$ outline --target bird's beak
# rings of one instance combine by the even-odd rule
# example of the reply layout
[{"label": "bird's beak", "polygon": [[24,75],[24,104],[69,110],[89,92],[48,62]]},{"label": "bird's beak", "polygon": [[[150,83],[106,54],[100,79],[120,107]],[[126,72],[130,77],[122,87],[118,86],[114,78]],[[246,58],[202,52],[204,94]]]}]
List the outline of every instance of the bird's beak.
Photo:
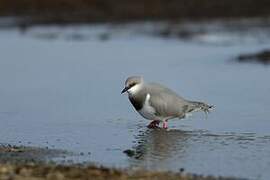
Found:
[{"label": "bird's beak", "polygon": [[130,87],[125,87],[121,92],[121,94],[125,93],[129,88]]}]

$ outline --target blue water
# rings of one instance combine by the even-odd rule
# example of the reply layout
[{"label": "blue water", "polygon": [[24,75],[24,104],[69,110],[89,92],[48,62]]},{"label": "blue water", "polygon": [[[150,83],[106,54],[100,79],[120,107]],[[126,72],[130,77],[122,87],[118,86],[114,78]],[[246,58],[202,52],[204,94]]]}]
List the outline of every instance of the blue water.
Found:
[{"label": "blue water", "polygon": [[[0,68],[0,119],[1,125],[0,142],[18,145],[28,145],[64,149],[81,155],[69,157],[75,162],[93,162],[107,166],[120,167],[127,167],[177,171],[182,167],[187,172],[216,175],[232,176],[255,179],[267,179],[270,175],[270,123],[269,119],[270,105],[270,85],[269,81],[270,73],[270,67],[259,64],[240,64],[232,60],[239,54],[259,51],[269,47],[270,41],[259,42],[247,41],[239,42],[232,38],[229,45],[220,43],[217,35],[214,43],[201,40],[183,41],[175,38],[165,39],[128,30],[111,29],[106,26],[93,27],[81,26],[61,28],[57,27],[42,27],[23,32],[16,29],[6,29],[0,31],[0,47],[1,51]],[[215,105],[216,109],[205,118],[204,113],[196,113],[190,118],[181,121],[177,120],[169,122],[169,130],[147,130],[146,126],[149,122],[141,117],[136,113],[125,95],[120,94],[126,78],[131,75],[143,75],[146,81],[154,81],[165,84],[187,99],[203,101]],[[135,157],[128,157],[122,152],[127,149],[136,150]],[[101,40],[98,35],[109,32],[108,40]]]}]

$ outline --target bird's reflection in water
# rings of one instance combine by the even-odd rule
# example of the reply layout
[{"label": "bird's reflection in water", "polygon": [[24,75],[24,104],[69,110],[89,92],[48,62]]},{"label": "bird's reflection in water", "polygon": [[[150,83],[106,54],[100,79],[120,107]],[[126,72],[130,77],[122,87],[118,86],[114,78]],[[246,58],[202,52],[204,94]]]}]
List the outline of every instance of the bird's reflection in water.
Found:
[{"label": "bird's reflection in water", "polygon": [[155,169],[162,169],[163,165],[166,166],[171,162],[175,159],[179,160],[185,156],[188,146],[188,141],[191,135],[190,131],[173,130],[156,129],[152,130],[147,130],[143,132],[136,136],[137,141],[135,146],[133,148],[136,154],[130,160],[132,165],[148,168]]}]

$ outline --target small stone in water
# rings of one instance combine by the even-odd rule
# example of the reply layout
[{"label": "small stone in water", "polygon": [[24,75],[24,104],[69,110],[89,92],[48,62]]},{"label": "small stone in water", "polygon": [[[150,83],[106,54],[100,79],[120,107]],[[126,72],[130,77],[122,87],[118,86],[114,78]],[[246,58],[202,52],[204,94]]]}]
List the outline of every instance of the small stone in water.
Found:
[{"label": "small stone in water", "polygon": [[128,150],[124,150],[123,153],[124,153],[128,156],[131,157],[135,155],[135,151],[134,150],[126,149]]}]

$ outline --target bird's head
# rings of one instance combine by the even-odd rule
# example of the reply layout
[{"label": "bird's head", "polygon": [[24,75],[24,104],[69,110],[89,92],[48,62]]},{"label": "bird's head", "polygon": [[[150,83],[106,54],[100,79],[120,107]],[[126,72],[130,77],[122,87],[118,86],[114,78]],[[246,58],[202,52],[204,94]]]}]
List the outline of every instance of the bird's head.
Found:
[{"label": "bird's head", "polygon": [[131,76],[130,78],[129,76],[125,82],[125,86],[121,93],[129,92],[127,93],[132,94],[133,94],[137,92],[140,88],[143,83],[143,78],[140,76]]}]

